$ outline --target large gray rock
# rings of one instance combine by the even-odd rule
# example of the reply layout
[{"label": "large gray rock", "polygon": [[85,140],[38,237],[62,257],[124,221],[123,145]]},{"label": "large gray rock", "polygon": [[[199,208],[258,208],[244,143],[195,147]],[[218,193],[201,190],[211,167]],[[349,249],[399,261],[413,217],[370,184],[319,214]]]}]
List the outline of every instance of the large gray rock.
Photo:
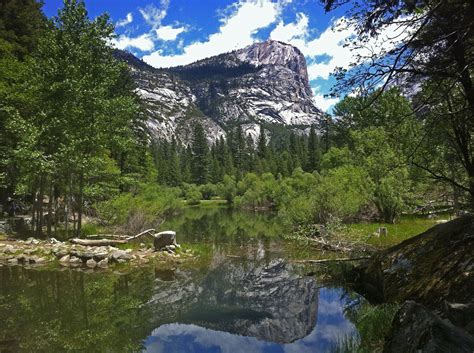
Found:
[{"label": "large gray rock", "polygon": [[453,325],[448,320],[443,320],[437,315],[430,311],[425,307],[412,301],[407,301],[402,306],[397,313],[393,322],[391,331],[386,341],[383,352],[388,353],[436,353],[440,352],[461,353],[470,353],[474,352],[474,338],[465,331]]},{"label": "large gray rock", "polygon": [[123,262],[128,261],[132,259],[132,256],[127,251],[123,250],[115,250],[110,254],[109,259],[118,262]]},{"label": "large gray rock", "polygon": [[162,249],[170,245],[176,245],[176,232],[172,231],[165,231],[154,234],[154,246],[157,251]]}]

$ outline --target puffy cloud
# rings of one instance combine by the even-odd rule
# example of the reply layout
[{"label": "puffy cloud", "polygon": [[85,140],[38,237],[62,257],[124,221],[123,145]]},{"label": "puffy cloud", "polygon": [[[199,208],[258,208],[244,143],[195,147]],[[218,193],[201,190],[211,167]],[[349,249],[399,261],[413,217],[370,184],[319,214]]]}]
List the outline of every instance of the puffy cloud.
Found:
[{"label": "puffy cloud", "polygon": [[316,105],[319,108],[323,111],[327,112],[331,107],[338,103],[340,99],[338,98],[328,98],[326,97],[322,94],[314,94],[313,98]]},{"label": "puffy cloud", "polygon": [[309,18],[303,13],[298,13],[296,22],[287,24],[284,24],[283,21],[280,21],[273,31],[270,34],[270,38],[276,40],[284,42],[290,42],[295,39],[303,37],[307,35]]},{"label": "puffy cloud", "polygon": [[122,27],[127,25],[133,22],[133,17],[132,13],[128,13],[126,17],[126,18],[120,20],[116,22],[116,27]]},{"label": "puffy cloud", "polygon": [[339,101],[339,98],[337,98],[325,97],[325,95],[321,93],[321,88],[318,86],[312,88],[313,90],[313,99],[317,107],[326,112]]},{"label": "puffy cloud", "polygon": [[161,22],[166,16],[169,5],[169,0],[161,0],[160,5],[162,7],[157,7],[151,3],[144,8],[140,8],[139,11],[146,23],[150,25],[152,28],[156,28],[160,26]]},{"label": "puffy cloud", "polygon": [[257,30],[264,28],[275,22],[281,12],[283,4],[267,0],[253,0],[251,1],[241,1],[235,4],[229,9],[231,13],[221,19],[221,25],[218,32],[211,35],[204,41],[197,41],[183,48],[183,53],[175,55],[164,55],[159,50],[143,57],[143,60],[155,67],[167,67],[179,65],[184,65],[208,57],[240,48],[253,43],[255,40],[254,36]]},{"label": "puffy cloud", "polygon": [[185,31],[185,27],[175,27],[167,25],[165,26],[160,26],[160,27],[156,29],[156,34],[159,39],[167,41],[172,41],[176,39],[179,34]]},{"label": "puffy cloud", "polygon": [[[355,26],[347,22],[346,18],[342,17],[333,21],[332,25],[324,31],[316,38],[308,40],[303,36],[295,36],[287,42],[297,47],[302,51],[306,58],[314,59],[312,63],[308,65],[308,73],[310,80],[321,78],[326,80],[333,71],[338,67],[345,69],[349,69],[351,64],[355,62],[358,57],[362,57],[362,61],[368,60],[371,55],[389,51],[409,35],[411,31],[405,27],[398,24],[387,26],[383,29],[378,37],[370,39],[362,48],[353,48],[350,44],[351,39],[355,39],[356,33]],[[295,28],[301,20],[285,25],[288,28]],[[329,59],[322,62],[316,58],[319,56],[329,57]]]},{"label": "puffy cloud", "polygon": [[149,34],[143,34],[137,37],[129,37],[125,35],[120,36],[112,42],[115,47],[119,49],[124,49],[135,48],[144,51],[148,52],[154,50],[154,43],[152,39]]}]

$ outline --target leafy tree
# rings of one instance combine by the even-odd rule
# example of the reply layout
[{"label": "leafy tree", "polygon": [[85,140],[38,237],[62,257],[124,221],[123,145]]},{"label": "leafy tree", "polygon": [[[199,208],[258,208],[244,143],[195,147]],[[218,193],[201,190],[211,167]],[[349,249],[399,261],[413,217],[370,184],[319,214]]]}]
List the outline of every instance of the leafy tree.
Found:
[{"label": "leafy tree", "polygon": [[406,206],[411,194],[412,186],[409,177],[408,169],[401,156],[391,147],[386,136],[385,130],[378,128],[374,128],[361,131],[355,131],[351,134],[354,141],[354,159],[358,165],[364,169],[374,184],[373,200],[385,222],[394,223],[396,218]]},{"label": "leafy tree", "polygon": [[234,178],[228,175],[225,175],[222,183],[218,185],[219,193],[229,204],[233,204],[237,189],[236,184],[236,182]]},{"label": "leafy tree", "polygon": [[[334,89],[334,94],[355,90],[362,92],[369,92],[380,85],[379,94],[373,97],[365,106],[369,106],[388,87],[395,85],[408,87],[408,90],[416,91],[420,82],[424,82],[424,88],[417,100],[416,109],[421,112],[429,110],[431,120],[441,121],[440,125],[450,126],[448,138],[457,161],[463,170],[465,178],[456,178],[445,172],[451,159],[444,160],[445,168],[440,168],[436,163],[414,154],[413,163],[428,173],[435,179],[450,183],[468,194],[470,199],[470,207],[474,209],[474,161],[472,145],[472,138],[474,130],[474,86],[473,82],[474,58],[472,29],[474,25],[474,3],[470,1],[360,1],[356,0],[347,15],[347,24],[356,31],[356,40],[351,39],[351,45],[355,50],[367,48],[367,44],[384,38],[380,35],[388,28],[397,28],[397,32],[404,34],[395,36],[399,43],[378,43],[379,51],[364,51],[368,54],[358,56],[355,62],[351,64],[352,70],[340,70],[336,73],[337,83]],[[345,1],[325,0],[326,10],[333,10]]]},{"label": "leafy tree", "polygon": [[44,194],[49,193],[51,203],[53,198],[51,192],[55,189],[61,190],[66,196],[67,204],[66,211],[77,210],[76,233],[80,235],[84,201],[84,191],[89,181],[95,179],[100,171],[94,168],[101,165],[94,163],[94,158],[110,151],[127,150],[133,137],[133,127],[138,116],[137,98],[130,85],[126,84],[124,80],[128,70],[125,64],[120,64],[115,60],[109,43],[114,34],[114,29],[107,16],[103,15],[90,21],[83,1],[66,0],[63,7],[53,19],[39,42],[33,58],[27,68],[28,79],[25,85],[25,94],[29,100],[30,113],[15,119],[14,129],[22,139],[15,150],[17,160],[22,162],[23,174],[30,182],[38,200],[35,205],[36,215],[35,221],[37,230],[41,232],[43,221],[42,199]]}]

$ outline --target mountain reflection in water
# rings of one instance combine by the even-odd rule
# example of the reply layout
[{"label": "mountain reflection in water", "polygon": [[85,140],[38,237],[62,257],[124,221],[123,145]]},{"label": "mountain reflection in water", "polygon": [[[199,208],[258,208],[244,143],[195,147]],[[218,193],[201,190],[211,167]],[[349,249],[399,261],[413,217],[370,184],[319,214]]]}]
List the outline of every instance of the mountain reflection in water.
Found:
[{"label": "mountain reflection in water", "polygon": [[[183,220],[175,220],[174,228],[181,234],[188,234],[188,241],[202,242],[205,238],[213,247],[209,262],[192,267],[164,268],[151,266],[132,270],[125,275],[113,272],[99,273],[87,273],[75,270],[37,269],[4,266],[0,268],[0,353],[33,352],[61,353],[66,352],[94,352],[107,353],[136,352],[198,352],[221,353],[285,352],[289,353],[326,352],[334,348],[341,339],[358,335],[355,326],[346,318],[344,310],[358,298],[341,287],[325,287],[314,278],[302,275],[298,267],[280,259],[285,253],[285,246],[279,237],[263,238],[259,235],[267,229],[278,230],[277,225],[267,216],[256,217],[224,211],[186,214]],[[239,253],[238,259],[226,255]],[[252,239],[244,237],[252,233]]]},{"label": "mountain reflection in water", "polygon": [[155,329],[145,341],[146,348],[145,352],[149,353],[184,352],[194,353],[209,352],[236,353],[240,352],[251,353],[269,353],[278,352],[293,353],[326,352],[332,349],[343,338],[356,335],[356,330],[353,324],[345,318],[343,311],[347,304],[341,298],[344,292],[340,289],[328,288],[321,288],[319,292],[317,312],[311,313],[316,315],[317,323],[306,336],[287,344],[277,343],[217,330],[209,329],[193,324],[180,324],[176,323],[163,325]]}]

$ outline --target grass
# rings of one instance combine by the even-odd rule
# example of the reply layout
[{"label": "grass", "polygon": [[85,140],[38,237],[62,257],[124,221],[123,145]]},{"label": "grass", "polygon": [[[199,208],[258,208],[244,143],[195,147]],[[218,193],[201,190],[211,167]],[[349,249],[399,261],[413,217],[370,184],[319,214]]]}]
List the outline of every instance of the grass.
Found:
[{"label": "grass", "polygon": [[192,205],[188,204],[186,199],[183,199],[181,200],[185,207],[210,207],[227,205],[227,201],[222,199],[217,199],[203,200],[205,199],[200,200],[198,204]]},{"label": "grass", "polygon": [[[353,239],[357,239],[378,248],[383,248],[395,245],[403,241],[423,232],[437,224],[435,220],[423,217],[405,216],[400,219],[396,224],[380,223],[365,223],[349,224],[345,229],[347,236]],[[377,231],[379,227],[386,227],[388,232],[387,236],[378,236]]]},{"label": "grass", "polygon": [[364,353],[382,352],[385,339],[391,328],[393,319],[398,309],[398,305],[394,304],[388,304],[374,305],[364,302],[357,309],[346,312],[346,316],[353,322],[357,329],[360,337],[349,337],[341,339],[337,344],[330,352],[339,353],[347,353],[351,352]]}]

